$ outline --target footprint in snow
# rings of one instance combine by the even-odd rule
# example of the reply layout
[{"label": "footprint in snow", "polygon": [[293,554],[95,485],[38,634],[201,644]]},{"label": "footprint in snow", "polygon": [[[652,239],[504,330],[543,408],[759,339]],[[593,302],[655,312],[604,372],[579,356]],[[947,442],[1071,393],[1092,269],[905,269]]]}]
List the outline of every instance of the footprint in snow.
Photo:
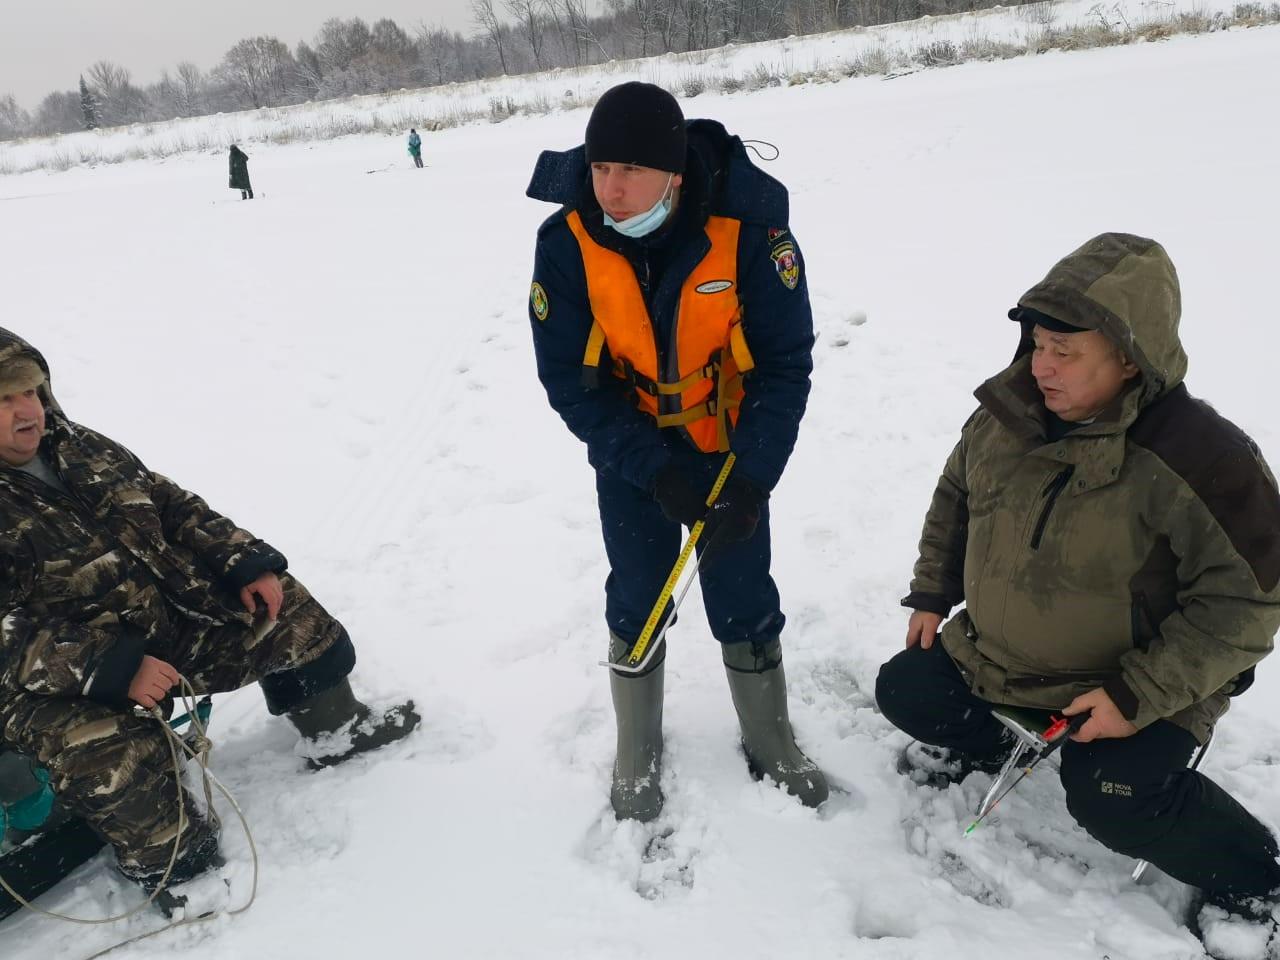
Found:
[{"label": "footprint in snow", "polygon": [[837,699],[849,707],[855,709],[874,709],[875,705],[874,696],[868,691],[864,690],[849,665],[840,660],[832,659],[817,663],[811,668],[810,675],[812,686],[819,691]]},{"label": "footprint in snow", "polygon": [[617,821],[611,809],[606,809],[588,829],[580,845],[579,854],[587,861],[613,874],[645,900],[656,901],[686,894],[694,885],[694,862],[699,851],[695,842],[697,833],[684,830],[666,812],[652,823],[642,824],[631,820]]},{"label": "footprint in snow", "polygon": [[980,876],[958,856],[950,852],[944,852],[937,864],[942,877],[961,895],[987,906],[1009,907],[1010,903],[1007,894]]},{"label": "footprint in snow", "polygon": [[[402,741],[405,758],[425,758],[450,763],[467,760],[491,749],[496,740],[482,719],[469,711],[463,703],[435,695],[424,703],[419,697],[418,707],[423,717],[420,729]],[[385,749],[389,751],[396,749],[394,745]]]}]

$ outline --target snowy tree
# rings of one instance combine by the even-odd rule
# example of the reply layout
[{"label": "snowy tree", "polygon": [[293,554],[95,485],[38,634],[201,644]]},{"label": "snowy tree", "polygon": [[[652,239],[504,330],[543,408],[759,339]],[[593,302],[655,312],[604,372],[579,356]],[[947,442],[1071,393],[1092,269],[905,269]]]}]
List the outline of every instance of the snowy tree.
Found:
[{"label": "snowy tree", "polygon": [[504,0],[504,7],[516,20],[530,49],[534,62],[535,69],[540,70],[544,69],[544,58],[543,54],[545,19],[543,13],[545,0]]},{"label": "snowy tree", "polygon": [[207,110],[206,101],[207,79],[197,65],[187,60],[177,64],[174,96],[178,115],[186,117],[203,115]]},{"label": "snowy tree", "polygon": [[624,47],[624,51],[643,57],[648,56],[658,51],[652,45],[663,13],[667,12],[663,0],[607,0],[609,6],[618,20],[626,24],[626,31],[633,39],[635,45]]},{"label": "snowy tree", "polygon": [[299,42],[294,52],[294,87],[300,100],[311,100],[317,96],[324,77],[324,71],[319,56],[315,50],[305,42]]},{"label": "snowy tree", "polygon": [[259,36],[238,41],[226,54],[217,72],[235,88],[244,104],[257,108],[268,105],[277,105],[287,101],[290,77],[294,72],[293,58],[287,46],[275,37]]},{"label": "snowy tree", "polygon": [[493,0],[471,0],[471,7],[473,22],[480,32],[481,36],[494,45],[501,67],[502,74],[507,76],[508,70],[504,46],[504,28],[499,20],[495,9]]},{"label": "snowy tree", "polygon": [[31,116],[17,102],[11,94],[0,97],[0,141],[15,139],[26,135],[31,125]]},{"label": "snowy tree", "polygon": [[50,93],[42,100],[36,111],[33,121],[33,132],[39,135],[50,135],[73,132],[83,129],[83,121],[79,93],[74,91]]},{"label": "snowy tree", "polygon": [[393,19],[382,19],[373,24],[369,51],[361,61],[369,70],[374,79],[375,90],[381,91],[406,87],[414,82],[418,74],[418,51],[412,39]]},{"label": "snowy tree", "polygon": [[556,30],[563,58],[563,65],[581,66],[585,59],[590,37],[590,32],[587,27],[587,18],[583,0],[545,0],[545,9]]},{"label": "snowy tree", "polygon": [[413,42],[406,32],[392,19],[384,18],[374,23],[371,32],[370,47],[373,52],[381,56],[402,61],[412,61],[416,56]]},{"label": "snowy tree", "polygon": [[99,114],[97,101],[82,75],[79,78],[79,93],[82,127],[86,130],[92,130],[100,126]]},{"label": "snowy tree", "polygon": [[88,69],[88,86],[93,93],[98,107],[97,117],[100,125],[119,125],[137,122],[145,118],[147,104],[142,91],[132,84],[131,75],[127,69],[109,61],[98,61]]},{"label": "snowy tree", "polygon": [[323,24],[316,38],[316,50],[325,73],[345,71],[370,51],[373,36],[366,23],[358,18],[344,21],[338,18],[332,18]]}]

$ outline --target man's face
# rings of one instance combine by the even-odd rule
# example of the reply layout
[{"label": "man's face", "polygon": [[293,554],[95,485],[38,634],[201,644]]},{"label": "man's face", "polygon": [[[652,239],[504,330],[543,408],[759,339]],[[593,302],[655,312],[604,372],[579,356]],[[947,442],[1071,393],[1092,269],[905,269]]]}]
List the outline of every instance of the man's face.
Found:
[{"label": "man's face", "polygon": [[30,461],[37,453],[45,427],[45,412],[35,387],[21,392],[0,395],[0,459],[9,465],[20,466]]},{"label": "man's face", "polygon": [[1126,383],[1140,372],[1103,333],[1092,330],[1070,333],[1053,332],[1038,325],[1033,329],[1034,349],[1032,360],[1032,373],[1043,396],[1046,408],[1065,421],[1078,422],[1091,419],[1120,394]]},{"label": "man's face", "polygon": [[645,213],[655,205],[668,189],[668,180],[673,191],[682,184],[682,175],[637,165],[611,162],[597,162],[591,164],[592,183],[595,196],[600,206],[614,221],[621,222],[639,214]]}]

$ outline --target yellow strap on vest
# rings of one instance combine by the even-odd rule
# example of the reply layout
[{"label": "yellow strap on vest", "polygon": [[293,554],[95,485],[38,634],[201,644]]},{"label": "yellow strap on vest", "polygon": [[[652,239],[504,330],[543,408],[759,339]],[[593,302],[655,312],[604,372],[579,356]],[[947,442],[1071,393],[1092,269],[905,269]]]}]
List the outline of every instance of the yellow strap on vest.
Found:
[{"label": "yellow strap on vest", "polygon": [[660,395],[678,395],[698,383],[702,381],[714,378],[719,366],[715,364],[708,364],[702,368],[692,372],[677,382],[671,383],[659,382],[655,384],[657,391]]},{"label": "yellow strap on vest", "polygon": [[730,328],[730,348],[736,365],[740,373],[748,372],[754,368],[754,360],[747,344],[740,320]]},{"label": "yellow strap on vest", "polygon": [[602,351],[606,341],[604,330],[597,321],[593,321],[589,335],[584,356],[584,366],[591,367],[599,367],[601,360]]},{"label": "yellow strap on vest", "polygon": [[682,426],[715,415],[713,409],[713,402],[709,401],[676,414],[660,414],[656,417],[659,428]]},{"label": "yellow strap on vest", "polygon": [[722,398],[721,403],[710,399],[694,407],[675,414],[661,414],[656,417],[659,427],[683,426],[697,421],[706,417],[716,417],[718,409],[728,410],[735,409],[740,406],[740,400],[736,398]]}]

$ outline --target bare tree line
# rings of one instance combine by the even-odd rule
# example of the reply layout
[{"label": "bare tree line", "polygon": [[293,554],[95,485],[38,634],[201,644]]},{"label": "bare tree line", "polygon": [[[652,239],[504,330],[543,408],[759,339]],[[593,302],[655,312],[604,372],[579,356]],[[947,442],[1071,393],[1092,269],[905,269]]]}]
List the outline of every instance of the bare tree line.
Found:
[{"label": "bare tree line", "polygon": [[0,95],[0,140],[146,122],[412,88],[699,49],[913,19],[923,16],[969,11],[990,4],[990,0],[606,0],[603,13],[589,13],[589,0],[471,0],[473,32],[470,36],[421,21],[408,32],[393,20],[329,19],[310,42],[301,41],[292,50],[278,38],[260,35],[238,41],[208,73],[192,62],[182,62],[151,85],[136,85],[128,69],[105,60],[93,64],[80,76],[77,88],[49,93],[31,113],[23,109],[12,95]]}]

